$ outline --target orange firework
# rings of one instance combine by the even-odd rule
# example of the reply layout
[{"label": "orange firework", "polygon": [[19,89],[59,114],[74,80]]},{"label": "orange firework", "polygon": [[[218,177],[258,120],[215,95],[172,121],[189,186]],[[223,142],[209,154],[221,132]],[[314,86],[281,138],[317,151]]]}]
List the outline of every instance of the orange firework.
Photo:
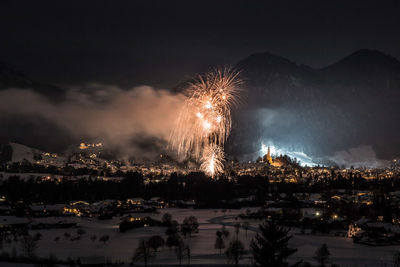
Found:
[{"label": "orange firework", "polygon": [[223,173],[224,165],[223,166],[224,157],[224,153],[222,148],[221,147],[214,144],[205,147],[204,148],[200,162],[201,162],[200,169],[201,170],[206,174],[212,177],[213,177],[219,174]]},{"label": "orange firework", "polygon": [[[222,149],[231,129],[231,108],[237,104],[237,98],[241,81],[238,77],[239,73],[229,68],[216,69],[204,75],[200,75],[189,84],[187,90],[188,97],[177,121],[177,125],[172,135],[171,143],[181,157],[192,157],[204,163],[204,151],[208,148],[218,146]],[[221,163],[223,158],[218,159]]]}]

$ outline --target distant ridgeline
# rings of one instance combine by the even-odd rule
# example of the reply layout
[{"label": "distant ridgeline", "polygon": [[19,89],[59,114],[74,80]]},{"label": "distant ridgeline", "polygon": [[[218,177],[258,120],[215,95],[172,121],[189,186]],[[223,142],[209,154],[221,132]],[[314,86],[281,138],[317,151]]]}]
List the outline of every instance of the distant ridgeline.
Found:
[{"label": "distant ridgeline", "polygon": [[[323,69],[313,69],[304,65],[298,65],[284,58],[268,53],[254,54],[239,62],[235,68],[241,71],[241,77],[244,82],[241,94],[241,104],[233,112],[232,132],[226,145],[227,156],[253,155],[253,161],[258,155],[262,144],[270,144],[287,151],[303,152],[313,158],[333,155],[336,151],[346,150],[363,145],[372,146],[379,158],[388,159],[399,157],[400,138],[398,138],[400,115],[400,63],[397,59],[374,50],[360,50]],[[57,152],[64,151],[67,146],[80,141],[63,129],[46,119],[32,115],[14,115],[0,114],[0,137],[47,151]],[[32,89],[56,103],[64,99],[65,89],[36,82],[13,70],[4,64],[0,64],[0,90],[11,88]]]},{"label": "distant ridgeline", "polygon": [[379,158],[390,159],[399,156],[400,139],[398,138],[400,114],[400,62],[394,58],[374,50],[359,50],[336,63],[323,69],[315,69],[302,65],[298,65],[284,58],[267,53],[254,54],[239,62],[235,68],[241,70],[244,82],[241,106],[233,113],[233,129],[227,145],[227,154],[236,155],[250,154],[259,151],[262,143],[272,144],[287,151],[299,151],[317,157],[331,155],[335,152],[364,145],[371,145]]},{"label": "distant ridgeline", "polygon": [[47,97],[53,100],[58,101],[62,99],[65,95],[65,90],[56,86],[39,82],[31,79],[25,75],[20,71],[15,70],[7,64],[0,61],[0,90],[12,88],[25,89],[30,89],[42,94],[42,95]]}]

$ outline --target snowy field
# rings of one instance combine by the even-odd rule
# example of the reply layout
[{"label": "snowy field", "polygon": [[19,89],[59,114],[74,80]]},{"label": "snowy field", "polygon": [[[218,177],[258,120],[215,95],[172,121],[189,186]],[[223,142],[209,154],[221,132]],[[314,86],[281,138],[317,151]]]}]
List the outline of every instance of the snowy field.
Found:
[{"label": "snowy field", "polygon": [[[43,236],[39,243],[37,254],[42,257],[47,257],[52,254],[61,259],[84,257],[94,257],[103,256],[114,261],[130,262],[139,240],[158,234],[166,238],[165,233],[166,228],[160,227],[149,227],[130,230],[124,233],[120,233],[118,227],[121,218],[116,217],[111,220],[100,220],[96,218],[66,217],[58,218],[47,218],[33,219],[34,221],[53,222],[64,220],[77,223],[78,227],[86,231],[80,240],[72,241],[64,237],[64,233],[68,233],[73,237],[77,237],[77,228],[65,229],[37,230],[30,232],[34,234],[40,232]],[[292,229],[293,238],[290,243],[291,247],[297,247],[299,251],[290,258],[292,262],[302,259],[308,262],[314,263],[313,258],[316,250],[322,243],[326,243],[331,253],[331,262],[344,266],[392,266],[393,252],[400,250],[400,246],[372,247],[353,243],[351,239],[341,237],[300,235],[298,229]],[[190,246],[191,252],[190,264],[227,264],[225,254],[220,255],[218,250],[214,248],[216,233],[224,223],[231,236],[225,240],[225,246],[228,246],[229,240],[235,236],[234,224],[244,222],[240,219],[234,220],[239,213],[245,213],[247,209],[237,210],[228,210],[224,213],[218,210],[178,209],[162,209],[159,214],[148,214],[155,218],[160,219],[165,212],[170,213],[180,224],[185,217],[193,215],[197,217],[200,224],[199,233],[183,241]],[[180,264],[174,251],[166,247],[161,249],[150,261],[151,264]],[[249,250],[249,245],[257,230],[258,221],[249,221],[250,226],[247,232],[242,228],[239,233],[239,237],[244,244],[246,250]],[[13,241],[9,243],[5,242],[3,249],[9,252],[15,247],[18,254],[20,249],[20,243]],[[28,219],[2,216],[0,220],[5,223],[22,222]],[[251,254],[247,253],[239,263],[246,264],[251,264]],[[105,244],[97,240],[103,235],[110,235],[110,240]],[[93,235],[98,236],[95,242],[89,238]],[[59,242],[55,241],[55,237],[59,237]],[[187,265],[187,258],[182,263]]]}]

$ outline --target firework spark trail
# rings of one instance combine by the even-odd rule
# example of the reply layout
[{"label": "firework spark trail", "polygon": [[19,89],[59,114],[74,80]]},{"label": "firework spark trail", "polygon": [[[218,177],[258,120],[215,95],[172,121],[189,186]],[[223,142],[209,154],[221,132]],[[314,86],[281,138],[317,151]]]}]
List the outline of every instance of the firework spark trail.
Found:
[{"label": "firework spark trail", "polygon": [[221,147],[214,144],[213,144],[206,146],[203,151],[203,156],[202,154],[200,169],[206,174],[212,177],[219,174],[223,173],[224,167],[223,163],[224,161],[224,153],[222,148]]},{"label": "firework spark trail", "polygon": [[[187,90],[188,97],[177,121],[177,125],[172,135],[171,144],[178,152],[181,157],[189,158],[191,157],[202,162],[202,167],[205,164],[204,159],[206,151],[215,150],[215,146],[223,147],[231,129],[231,108],[237,104],[237,99],[239,91],[239,86],[241,82],[238,78],[239,73],[228,68],[214,70],[204,75],[200,75],[189,84]],[[218,163],[223,161],[223,150],[221,149],[222,153],[216,153],[215,155],[222,158],[217,159]],[[217,172],[211,172],[205,171],[213,176]]]}]

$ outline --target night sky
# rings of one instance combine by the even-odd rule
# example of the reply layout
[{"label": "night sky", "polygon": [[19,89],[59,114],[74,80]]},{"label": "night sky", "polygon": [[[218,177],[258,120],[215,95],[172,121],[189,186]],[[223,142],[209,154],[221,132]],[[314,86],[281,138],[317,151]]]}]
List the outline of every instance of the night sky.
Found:
[{"label": "night sky", "polygon": [[253,53],[267,51],[287,58],[297,63],[319,68],[333,63],[360,48],[378,49],[400,59],[400,1],[287,1],[199,1],[142,1],[2,1],[0,5],[0,59],[37,80],[58,85],[73,85],[94,82],[112,84],[127,87],[144,84],[160,87],[170,87],[198,72],[202,72],[212,66],[235,63]]}]

